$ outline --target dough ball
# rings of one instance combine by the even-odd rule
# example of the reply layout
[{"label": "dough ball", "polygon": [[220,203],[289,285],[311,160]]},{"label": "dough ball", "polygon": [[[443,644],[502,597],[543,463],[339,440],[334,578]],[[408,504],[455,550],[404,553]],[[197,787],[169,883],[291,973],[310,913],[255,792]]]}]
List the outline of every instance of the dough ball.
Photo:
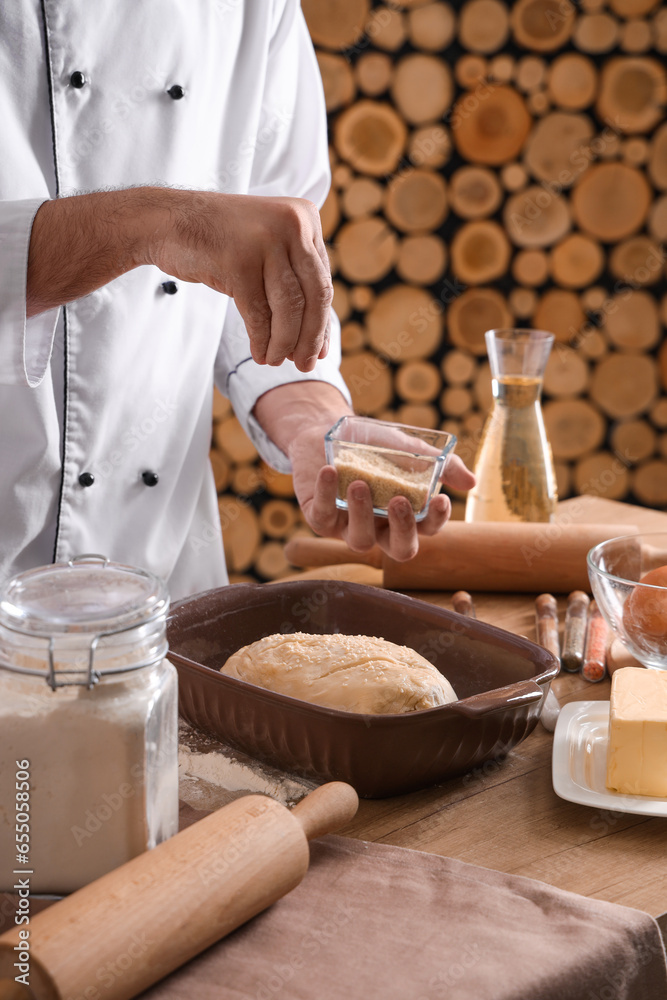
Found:
[{"label": "dough ball", "polygon": [[326,707],[365,714],[395,714],[430,708],[456,701],[457,697],[449,682],[430,662],[410,648],[398,645],[381,638],[337,634],[319,635],[297,632],[270,635],[240,649],[230,657],[221,669],[222,673],[276,692]]}]

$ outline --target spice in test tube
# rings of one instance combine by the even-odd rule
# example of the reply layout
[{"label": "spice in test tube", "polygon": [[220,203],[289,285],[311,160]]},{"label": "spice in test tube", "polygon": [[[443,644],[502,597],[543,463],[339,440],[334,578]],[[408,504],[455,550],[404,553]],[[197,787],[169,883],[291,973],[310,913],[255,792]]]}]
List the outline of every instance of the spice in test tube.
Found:
[{"label": "spice in test tube", "polygon": [[586,642],[584,658],[581,669],[582,677],[591,682],[598,682],[603,680],[606,674],[606,655],[609,632],[609,628],[597,607],[596,602],[592,601],[590,605],[590,610],[586,635]]},{"label": "spice in test tube", "polygon": [[537,639],[539,644],[554,655],[559,660],[560,654],[558,630],[558,611],[556,599],[550,594],[542,594],[535,600],[536,625]]},{"label": "spice in test tube", "polygon": [[561,662],[563,669],[569,672],[579,672],[583,664],[586,635],[587,616],[590,601],[588,595],[582,591],[574,591],[569,595],[566,611],[564,629],[563,646]]},{"label": "spice in test tube", "polygon": [[470,594],[464,590],[460,590],[453,594],[452,599],[453,608],[458,613],[471,618],[476,619],[476,614],[472,598]]}]

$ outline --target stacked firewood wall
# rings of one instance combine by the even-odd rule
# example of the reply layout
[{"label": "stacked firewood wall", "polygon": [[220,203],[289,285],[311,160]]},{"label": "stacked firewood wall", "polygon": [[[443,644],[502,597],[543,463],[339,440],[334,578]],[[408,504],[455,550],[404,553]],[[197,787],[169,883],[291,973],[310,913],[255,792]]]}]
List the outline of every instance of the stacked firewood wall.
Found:
[{"label": "stacked firewood wall", "polygon": [[[330,150],[333,185],[321,215],[335,283],[335,307],[342,324],[343,371],[358,413],[451,431],[458,436],[457,452],[471,465],[492,395],[483,334],[491,327],[528,326],[551,330],[557,339],[545,376],[543,410],[557,469],[560,497],[589,493],[667,509],[667,305],[665,244],[667,240],[667,72],[667,9],[657,0],[468,0],[462,3],[412,1],[373,3],[368,0],[302,0],[324,83],[330,122]],[[265,467],[221,397],[214,412],[213,458],[231,572],[270,580],[288,571],[281,547],[294,531],[306,531],[288,479]],[[462,516],[462,498],[454,496],[455,516]]]}]

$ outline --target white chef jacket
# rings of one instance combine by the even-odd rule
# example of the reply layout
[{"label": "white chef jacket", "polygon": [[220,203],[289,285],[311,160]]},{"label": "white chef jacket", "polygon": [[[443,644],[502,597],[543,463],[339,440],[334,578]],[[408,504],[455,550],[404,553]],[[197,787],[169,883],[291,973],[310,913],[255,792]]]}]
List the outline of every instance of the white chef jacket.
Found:
[{"label": "white chef jacket", "polygon": [[79,0],[13,0],[0,5],[0,577],[90,551],[154,571],[168,581],[173,598],[227,582],[215,488],[208,458],[214,378],[264,457],[277,469],[288,472],[288,462],[250,414],[257,397],[274,386],[300,380],[324,380],[348,394],[338,372],[339,352],[335,321],[330,356],[305,375],[287,361],[278,370],[253,363],[244,325],[232,300],[204,286],[176,281],[176,294],[164,292],[170,276],[149,265],[135,269],[74,303],[25,320],[27,254],[33,217],[44,200],[94,190],[154,184],[237,193],[301,196],[321,204],[329,186],[325,107],[316,61],[297,0],[115,0],[114,4]]}]

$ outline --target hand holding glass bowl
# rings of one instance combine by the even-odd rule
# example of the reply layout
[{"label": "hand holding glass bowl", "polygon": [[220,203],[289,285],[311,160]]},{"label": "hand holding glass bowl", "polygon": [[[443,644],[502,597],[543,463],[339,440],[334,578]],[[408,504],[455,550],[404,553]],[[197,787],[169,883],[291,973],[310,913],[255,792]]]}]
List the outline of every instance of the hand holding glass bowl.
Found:
[{"label": "hand holding glass bowl", "polygon": [[588,570],[593,594],[604,618],[630,651],[644,666],[667,670],[667,532],[626,535],[608,540],[594,547],[588,554]]},{"label": "hand holding glass bowl", "polygon": [[371,492],[373,512],[376,516],[387,517],[389,501],[396,496],[404,496],[410,502],[416,521],[424,520],[431,500],[439,491],[441,479],[456,442],[455,435],[444,432],[357,416],[343,416],[325,435],[326,464],[334,466],[338,475],[338,493],[335,506],[343,510],[348,510],[347,489],[355,481],[366,482]]}]

